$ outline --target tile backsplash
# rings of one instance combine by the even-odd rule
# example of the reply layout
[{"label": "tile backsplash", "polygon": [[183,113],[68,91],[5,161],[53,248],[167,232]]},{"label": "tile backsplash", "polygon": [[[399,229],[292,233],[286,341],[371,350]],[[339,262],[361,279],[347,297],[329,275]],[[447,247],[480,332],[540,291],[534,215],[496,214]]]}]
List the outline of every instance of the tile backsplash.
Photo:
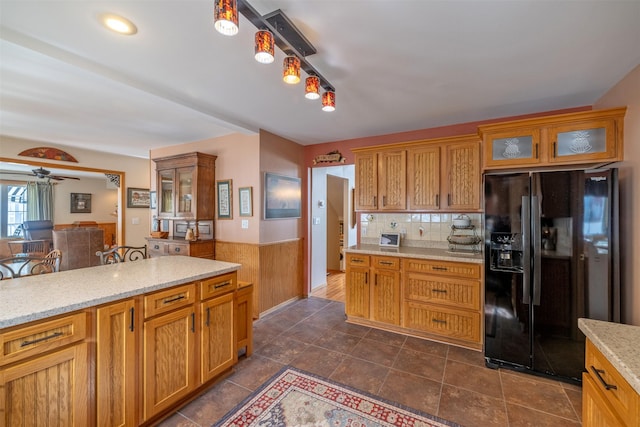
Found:
[{"label": "tile backsplash", "polygon": [[[397,232],[401,234],[401,246],[436,248],[448,248],[447,238],[451,232],[452,220],[460,215],[459,213],[360,213],[360,228],[361,244],[378,244],[381,232]],[[482,237],[482,214],[467,214],[471,220],[471,224],[475,226],[477,235]]]}]

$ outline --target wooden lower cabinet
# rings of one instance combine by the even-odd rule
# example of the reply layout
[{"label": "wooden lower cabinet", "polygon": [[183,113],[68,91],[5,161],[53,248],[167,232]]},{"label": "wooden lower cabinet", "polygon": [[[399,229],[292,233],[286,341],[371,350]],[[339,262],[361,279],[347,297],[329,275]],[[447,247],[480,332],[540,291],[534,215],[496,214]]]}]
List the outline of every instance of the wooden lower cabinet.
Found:
[{"label": "wooden lower cabinet", "polygon": [[584,427],[603,427],[612,426],[637,427],[640,419],[640,396],[588,338],[586,342],[585,364],[586,372],[583,373],[583,408],[582,421]]},{"label": "wooden lower cabinet", "polygon": [[136,370],[136,356],[138,352],[136,333],[142,325],[141,318],[134,299],[130,299],[98,308],[96,314],[96,418],[98,427],[117,426],[131,426],[136,424],[137,415]]},{"label": "wooden lower cabinet", "polygon": [[[208,386],[237,363],[238,325],[244,325],[242,344],[250,351],[252,347],[251,286],[237,293],[237,273],[233,272],[68,314],[0,330],[0,427],[61,425],[68,426],[126,426],[153,425]],[[244,306],[244,324],[237,320],[236,307]]]},{"label": "wooden lower cabinet", "polygon": [[168,408],[191,392],[196,386],[196,316],[195,307],[187,306],[149,320],[145,321],[144,326],[142,383],[143,387],[143,418],[146,420]]},{"label": "wooden lower cabinet", "polygon": [[238,288],[235,299],[236,335],[236,351],[245,350],[245,356],[251,356],[253,349],[253,284],[246,282],[238,282]]},{"label": "wooden lower cabinet", "polygon": [[388,324],[396,325],[400,325],[401,321],[401,302],[400,258],[394,257],[384,257],[374,256],[372,259],[372,266],[371,273],[373,277],[373,284],[371,288],[371,310],[370,314],[371,320]]},{"label": "wooden lower cabinet", "polygon": [[201,304],[201,318],[200,337],[201,347],[201,381],[206,382],[232,366],[237,362],[237,345],[234,333],[235,312],[234,293],[229,293],[206,301]]},{"label": "wooden lower cabinet", "polygon": [[81,343],[5,368],[0,368],[0,408],[0,426],[15,427],[22,427],[56,425],[83,427],[89,425],[89,405],[87,401],[89,394],[89,369],[87,343]]},{"label": "wooden lower cabinet", "polygon": [[370,312],[370,303],[371,295],[369,279],[370,275],[369,269],[370,257],[365,255],[353,254],[346,254],[346,282],[345,309],[347,316],[368,319]]},{"label": "wooden lower cabinet", "polygon": [[478,350],[482,349],[482,264],[386,256],[371,256],[347,252],[346,287],[346,314],[350,322],[455,344]]}]

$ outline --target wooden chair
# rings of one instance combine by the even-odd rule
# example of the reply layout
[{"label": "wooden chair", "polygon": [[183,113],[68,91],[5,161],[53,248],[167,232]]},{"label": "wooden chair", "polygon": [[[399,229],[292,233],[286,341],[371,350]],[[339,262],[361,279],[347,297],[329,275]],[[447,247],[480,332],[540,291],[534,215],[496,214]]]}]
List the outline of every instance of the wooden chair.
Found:
[{"label": "wooden chair", "polygon": [[21,256],[7,258],[0,260],[0,280],[5,279],[23,277],[33,275],[52,273],[58,272],[60,268],[60,262],[62,254],[59,250],[50,251],[45,257]]},{"label": "wooden chair", "polygon": [[147,245],[139,247],[129,246],[117,246],[105,251],[97,251],[96,256],[100,257],[101,265],[135,261],[148,258],[147,249]]}]

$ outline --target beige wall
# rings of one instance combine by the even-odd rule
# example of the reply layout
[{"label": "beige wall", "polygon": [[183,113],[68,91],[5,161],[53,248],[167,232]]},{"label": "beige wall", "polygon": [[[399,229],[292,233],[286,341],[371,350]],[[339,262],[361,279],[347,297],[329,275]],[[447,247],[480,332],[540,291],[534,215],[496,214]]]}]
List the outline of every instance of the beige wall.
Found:
[{"label": "beige wall", "polygon": [[[107,153],[75,148],[57,144],[44,143],[40,141],[27,140],[2,136],[0,140],[0,157],[17,159],[23,162],[31,158],[17,155],[22,151],[31,148],[44,146],[62,149],[75,157],[79,163],[73,163],[42,159],[32,159],[63,168],[71,166],[100,169],[114,170],[125,173],[125,182],[121,184],[122,194],[126,195],[126,187],[149,188],[149,160],[133,157],[129,157]],[[126,203],[120,203],[124,217],[124,243],[131,245],[146,245],[145,237],[149,235],[150,225],[149,209],[132,209],[126,208]],[[138,219],[138,224],[131,224],[134,218]],[[87,220],[85,217],[77,220]],[[56,217],[56,222],[60,221]],[[112,203],[111,199],[108,203]]]},{"label": "beige wall", "polygon": [[[216,220],[215,231],[215,240],[243,243],[260,243],[260,225],[261,213],[259,205],[260,197],[260,174],[259,162],[260,140],[259,135],[231,134],[231,135],[151,150],[150,155],[151,159],[193,152],[200,152],[217,156],[215,176],[215,180],[232,180],[232,210],[233,218],[229,220]],[[239,217],[238,191],[239,187],[252,187],[253,193],[253,217]],[[150,179],[154,181],[153,188],[155,188],[155,165],[151,171]],[[248,220],[248,229],[241,228],[242,220]],[[212,189],[215,193],[215,183],[211,183]]]},{"label": "beige wall", "polygon": [[627,106],[624,126],[625,154],[625,161],[619,165],[621,222],[620,220],[621,240],[622,285],[622,307],[623,322],[640,326],[640,267],[638,263],[640,256],[640,186],[637,182],[640,178],[640,64],[611,89],[600,99],[594,105],[594,109],[601,109],[622,106]]}]

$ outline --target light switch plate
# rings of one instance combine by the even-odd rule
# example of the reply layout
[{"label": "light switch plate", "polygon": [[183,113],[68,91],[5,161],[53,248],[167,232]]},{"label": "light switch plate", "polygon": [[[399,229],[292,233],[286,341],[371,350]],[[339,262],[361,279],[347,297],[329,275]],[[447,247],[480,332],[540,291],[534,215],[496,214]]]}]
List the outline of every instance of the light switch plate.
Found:
[{"label": "light switch plate", "polygon": [[244,229],[248,229],[249,225],[249,224],[248,220],[244,219],[246,220],[242,220],[241,224],[241,228]]}]

